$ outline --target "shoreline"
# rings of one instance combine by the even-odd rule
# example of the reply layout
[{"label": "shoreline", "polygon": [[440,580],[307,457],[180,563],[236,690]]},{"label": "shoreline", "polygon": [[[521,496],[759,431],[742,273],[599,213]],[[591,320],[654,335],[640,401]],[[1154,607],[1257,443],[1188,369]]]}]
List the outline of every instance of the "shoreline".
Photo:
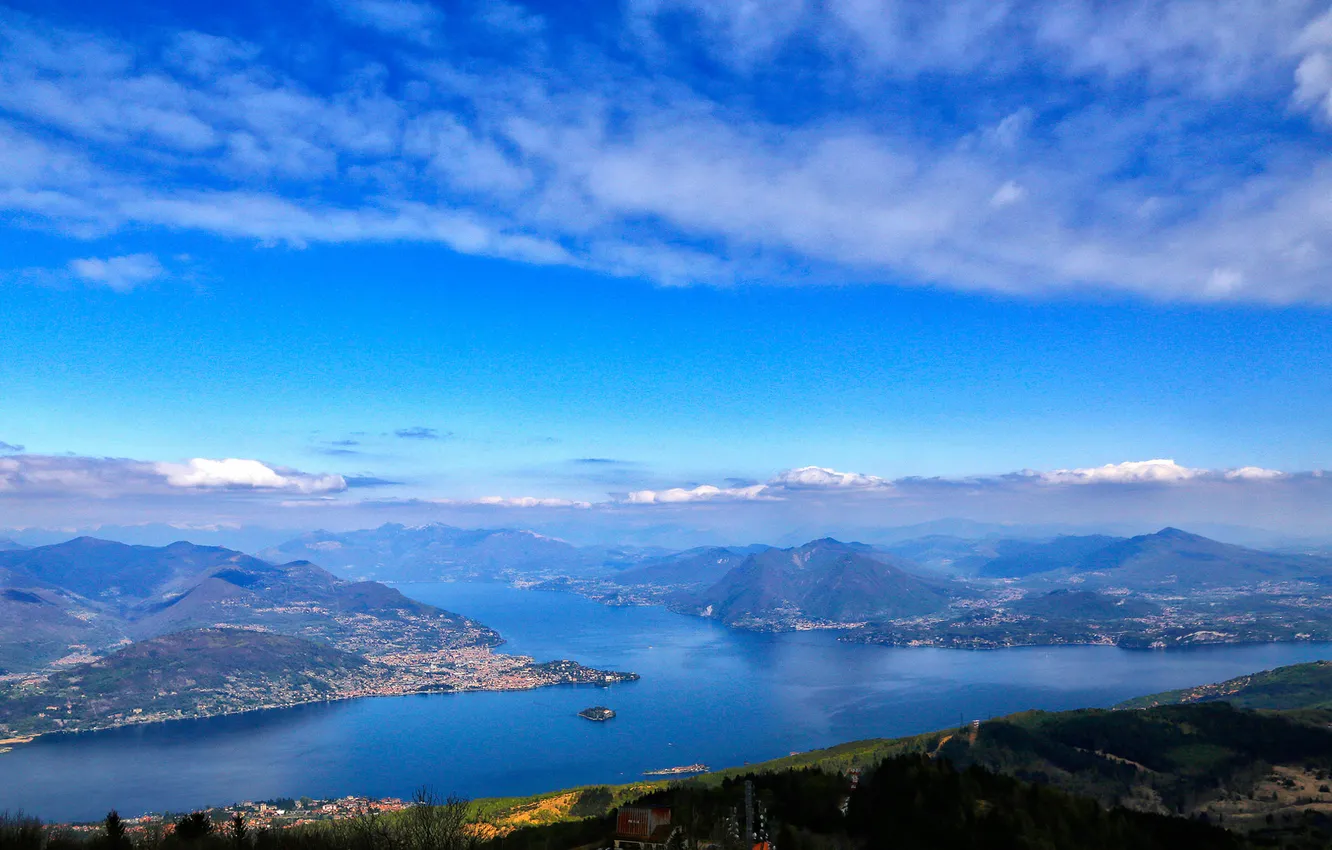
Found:
[{"label": "shoreline", "polygon": [[[811,632],[833,632],[842,643],[905,649],[924,648],[975,651],[1027,648],[1048,648],[1086,646],[1108,646],[1131,651],[1172,652],[1213,647],[1323,643],[1332,643],[1332,633],[1327,631],[1291,632],[1275,635],[1283,629],[1271,628],[1267,637],[1247,637],[1221,631],[1196,622],[1145,634],[1112,630],[1098,634],[1083,632],[1068,636],[1075,639],[1062,640],[1057,633],[1046,639],[1004,641],[974,636],[951,640],[947,634],[875,638],[875,633],[866,631],[869,622],[848,623],[798,618],[774,621],[755,619],[743,624],[732,623],[673,605],[663,595],[676,588],[665,587],[633,588],[611,585],[591,586],[588,581],[559,577],[535,581],[515,580],[498,582],[518,590],[570,594],[606,607],[656,607],[680,616],[712,622],[728,630],[758,634],[785,634]],[[630,601],[620,601],[609,597],[612,590],[635,594]],[[1223,639],[1188,639],[1203,634],[1223,634]]]},{"label": "shoreline", "polygon": [[62,729],[0,739],[0,755],[11,752],[17,747],[42,739],[98,733],[122,729],[180,722],[209,720],[268,711],[278,711],[322,704],[345,702],[364,699],[379,699],[428,695],[451,695],[455,694],[521,692],[550,687],[590,687],[607,688],[614,684],[638,681],[641,677],[635,673],[629,673],[631,677],[609,683],[566,681],[541,683],[523,687],[502,687],[424,688],[413,691],[350,694],[275,705],[263,705],[240,709],[178,717],[132,720],[80,729]]}]

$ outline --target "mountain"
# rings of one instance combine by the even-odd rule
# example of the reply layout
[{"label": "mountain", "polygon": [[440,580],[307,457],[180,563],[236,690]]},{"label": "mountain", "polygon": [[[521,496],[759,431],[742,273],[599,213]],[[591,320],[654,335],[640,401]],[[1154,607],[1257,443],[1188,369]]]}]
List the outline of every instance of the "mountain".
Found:
[{"label": "mountain", "polygon": [[978,576],[987,578],[1002,577],[1021,577],[1078,565],[1090,556],[1120,542],[1122,538],[1103,535],[1063,535],[1048,540],[1038,541],[1004,540],[994,546],[995,556],[985,561],[976,572]]},{"label": "mountain", "polygon": [[0,538],[0,551],[4,551],[21,550],[27,548],[23,545],[9,538]]},{"label": "mountain", "polygon": [[721,620],[729,624],[765,628],[790,626],[804,620],[839,623],[911,617],[935,612],[947,607],[951,596],[944,587],[908,573],[897,560],[864,544],[822,539],[791,549],[769,549],[748,556],[709,588],[677,595],[672,605],[681,610]]},{"label": "mountain", "polygon": [[497,645],[499,638],[493,631],[466,618],[413,601],[396,590],[377,583],[344,581],[306,560],[277,565],[231,550],[179,542],[163,547],[134,546],[91,538],[78,538],[64,543],[0,553],[0,668],[12,671],[35,670],[69,655],[75,659],[130,641],[219,624],[256,627],[317,640],[357,652],[422,651],[452,647]]},{"label": "mountain", "polygon": [[1141,599],[1112,596],[1088,591],[1062,589],[1043,594],[1028,596],[1011,605],[1014,612],[1050,621],[1112,621],[1127,618],[1142,618],[1158,613],[1162,608],[1158,605]]},{"label": "mountain", "polygon": [[639,585],[666,586],[687,585],[710,585],[720,580],[731,569],[741,564],[752,554],[766,550],[766,546],[751,546],[742,548],[712,547],[701,547],[666,556],[653,558],[615,574],[612,580],[617,584],[630,586]]},{"label": "mountain", "polygon": [[1071,567],[1071,571],[1091,583],[1136,587],[1165,586],[1189,589],[1205,586],[1238,586],[1297,580],[1325,580],[1332,576],[1332,559],[1304,555],[1271,553],[1220,542],[1174,528],[1166,528],[1154,534],[1142,535],[1116,542],[1087,554]]},{"label": "mountain", "polygon": [[963,578],[998,579],[1029,579],[1060,583],[1070,581],[1096,586],[1118,586],[1136,589],[1196,589],[1221,586],[1248,586],[1269,582],[1332,578],[1332,558],[1315,553],[1267,552],[1224,543],[1174,528],[1166,528],[1154,533],[1127,538],[1104,535],[1063,535],[1040,539],[1018,539],[991,537],[976,540],[936,535],[898,542],[883,548],[936,572]]},{"label": "mountain", "polygon": [[0,552],[0,566],[23,573],[48,586],[59,587],[88,598],[133,603],[170,590],[176,582],[184,581],[206,569],[226,563],[245,565],[258,560],[237,552],[216,547],[202,547],[180,541],[165,547],[136,546],[89,537],[80,537],[62,543],[22,550]]},{"label": "mountain", "polygon": [[54,673],[37,685],[0,685],[0,726],[11,734],[26,735],[72,728],[83,730],[118,725],[131,716],[139,722],[228,713],[260,707],[280,706],[369,692],[390,678],[390,669],[357,655],[299,638],[249,630],[224,628],[185,631],[134,643],[105,657]]},{"label": "mountain", "polygon": [[21,587],[14,587],[14,574],[0,567],[0,674],[32,670],[63,658],[86,655],[90,647],[111,647],[122,641],[126,635],[121,623],[114,618],[104,617],[81,600],[57,589],[35,586],[26,581],[20,582]]},{"label": "mountain", "polygon": [[276,561],[307,559],[325,563],[338,574],[395,581],[423,581],[464,578],[493,578],[506,573],[540,573],[583,572],[600,566],[607,553],[598,549],[583,550],[564,541],[523,530],[505,529],[470,530],[434,523],[417,527],[391,523],[372,529],[343,532],[316,531],[258,553],[265,559]]},{"label": "mountain", "polygon": [[1219,683],[1165,692],[1133,699],[1121,704],[1116,708],[1145,708],[1163,705],[1226,702],[1238,708],[1289,711],[1303,709],[1332,709],[1332,661],[1315,661],[1246,675]]}]

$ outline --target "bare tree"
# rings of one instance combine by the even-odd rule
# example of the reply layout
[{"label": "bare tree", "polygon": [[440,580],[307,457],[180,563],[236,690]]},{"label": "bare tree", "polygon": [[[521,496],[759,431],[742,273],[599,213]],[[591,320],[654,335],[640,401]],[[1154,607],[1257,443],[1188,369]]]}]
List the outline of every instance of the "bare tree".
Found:
[{"label": "bare tree", "polygon": [[474,835],[468,830],[470,805],[467,799],[454,795],[442,797],[430,787],[424,786],[416,791],[413,797],[413,807],[408,810],[403,829],[407,850],[461,850],[475,843]]},{"label": "bare tree", "polygon": [[401,844],[398,834],[390,828],[380,813],[374,810],[367,804],[363,804],[355,817],[348,823],[345,834],[347,847],[351,850],[396,850]]}]

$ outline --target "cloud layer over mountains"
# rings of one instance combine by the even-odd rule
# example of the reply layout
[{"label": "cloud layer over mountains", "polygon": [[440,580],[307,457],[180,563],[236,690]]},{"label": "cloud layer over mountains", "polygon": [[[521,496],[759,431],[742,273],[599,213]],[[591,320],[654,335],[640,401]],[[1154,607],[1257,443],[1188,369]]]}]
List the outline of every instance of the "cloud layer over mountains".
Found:
[{"label": "cloud layer over mountains", "polygon": [[345,528],[387,521],[426,521],[443,519],[460,524],[570,529],[569,523],[586,535],[610,537],[635,527],[678,524],[765,539],[795,523],[859,527],[888,527],[951,517],[1006,523],[1159,524],[1165,521],[1228,523],[1278,529],[1297,534],[1322,534],[1322,519],[1332,507],[1332,477],[1320,471],[1286,472],[1249,467],[1234,469],[1193,469],[1166,458],[1085,468],[957,478],[886,478],[813,466],[781,471],[765,482],[730,486],[696,483],[660,489],[609,493],[591,501],[558,493],[424,497],[393,481],[306,472],[248,459],[192,459],[182,462],[13,454],[0,457],[0,498],[7,520],[15,526],[65,527],[84,522],[155,522]]},{"label": "cloud layer over mountains", "polygon": [[[530,263],[567,265],[670,283],[857,281],[937,285],[1026,295],[1092,288],[1189,301],[1332,302],[1332,154],[1332,11],[1305,0],[1163,0],[920,4],[891,0],[720,2],[716,0],[636,0],[540,13],[508,0],[473,0],[444,8],[419,0],[319,0],[278,30],[238,19],[224,32],[179,27],[77,27],[9,10],[0,16],[0,208],[25,225],[88,239],[124,232],[186,232],[265,243],[419,242]],[[124,291],[171,276],[154,253],[80,254],[58,269],[2,269],[5,279],[41,281],[56,275]]]}]

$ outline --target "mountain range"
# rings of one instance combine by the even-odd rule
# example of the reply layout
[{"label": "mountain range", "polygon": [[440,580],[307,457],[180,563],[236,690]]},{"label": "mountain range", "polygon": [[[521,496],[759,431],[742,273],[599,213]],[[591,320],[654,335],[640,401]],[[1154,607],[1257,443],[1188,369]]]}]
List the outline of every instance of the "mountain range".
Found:
[{"label": "mountain range", "polygon": [[[63,658],[72,662],[118,645],[187,629],[217,625],[248,626],[317,639],[358,652],[392,632],[399,647],[491,645],[499,638],[479,624],[417,603],[366,576],[392,581],[482,579],[539,581],[621,604],[665,603],[676,610],[747,628],[794,628],[897,621],[896,627],[858,632],[874,642],[974,646],[1056,641],[1141,643],[1289,639],[1332,633],[1332,619],[1305,597],[1332,578],[1332,558],[1312,554],[1261,551],[1220,542],[1173,528],[1128,538],[1103,535],[1063,535],[1037,540],[931,535],[886,546],[821,539],[788,549],[759,545],[697,548],[674,553],[628,547],[580,546],[525,530],[389,525],[352,532],[313,532],[251,556],[225,548],[180,542],[160,547],[136,546],[85,537],[47,546],[0,548],[0,670],[33,671]],[[1182,595],[1184,602],[1166,617],[1143,596]],[[1230,593],[1199,608],[1190,601],[1216,592]],[[1092,593],[1060,597],[1049,593],[1061,589]],[[355,624],[355,615],[377,625],[366,630]],[[937,643],[945,620],[950,642]]]},{"label": "mountain range", "polygon": [[[556,577],[607,582],[624,587],[701,588],[719,583],[729,570],[774,547],[764,545],[699,547],[676,552],[629,547],[577,546],[562,540],[519,529],[462,529],[437,523],[418,526],[387,524],[374,529],[345,532],[317,531],[261,551],[258,556],[273,562],[308,560],[319,562],[340,576],[395,581],[425,581],[447,579],[550,579]],[[858,552],[921,578],[1019,582],[1046,586],[1073,583],[1090,587],[1123,587],[1132,590],[1192,590],[1313,579],[1332,575],[1332,557],[1314,554],[1263,551],[1220,542],[1171,527],[1130,538],[1107,535],[1059,535],[1037,539],[988,536],[972,538],[934,534],[885,544],[853,544]]]},{"label": "mountain range", "polygon": [[915,562],[921,570],[963,578],[1036,580],[1047,583],[1073,580],[1084,585],[1126,587],[1134,590],[1248,586],[1274,582],[1306,580],[1321,581],[1332,575],[1332,558],[1316,555],[1263,551],[1221,542],[1168,526],[1158,532],[1127,538],[1102,535],[1065,535],[1039,540],[988,538],[977,540],[938,536],[905,541],[885,547],[886,551]]},{"label": "mountain range", "polygon": [[416,526],[388,523],[376,528],[346,532],[316,531],[259,552],[260,557],[273,561],[300,559],[318,560],[340,575],[395,581],[431,581],[445,579],[480,579],[551,574],[584,575],[634,563],[649,554],[659,554],[662,550],[639,550],[632,547],[577,547],[565,541],[522,529],[463,529],[438,523]]}]

